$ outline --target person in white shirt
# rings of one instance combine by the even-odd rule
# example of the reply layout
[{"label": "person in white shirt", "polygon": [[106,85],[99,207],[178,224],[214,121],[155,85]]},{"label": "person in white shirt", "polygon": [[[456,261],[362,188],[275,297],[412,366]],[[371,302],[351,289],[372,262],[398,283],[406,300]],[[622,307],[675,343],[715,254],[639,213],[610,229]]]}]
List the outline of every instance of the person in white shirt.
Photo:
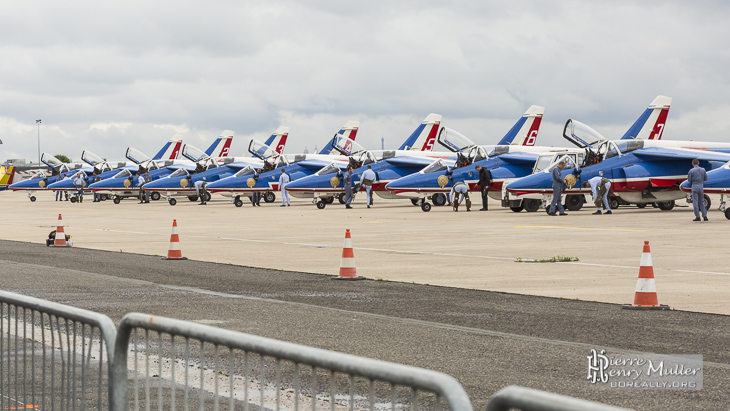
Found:
[{"label": "person in white shirt", "polygon": [[287,192],[285,187],[290,181],[289,175],[285,173],[285,169],[281,168],[281,174],[279,180],[279,186],[282,196],[282,203],[281,207],[288,206],[290,205],[290,200]]},{"label": "person in white shirt", "polygon": [[73,183],[76,188],[76,197],[78,202],[81,203],[83,200],[83,189],[85,184],[84,177],[83,173],[79,172],[78,172],[75,177],[73,181]]},{"label": "person in white shirt", "polygon": [[468,190],[468,186],[463,182],[458,182],[453,185],[451,192],[450,190],[448,201],[449,200],[449,205],[453,205],[453,210],[458,213],[458,208],[462,200],[466,200],[467,211],[471,211],[471,201],[469,197]]},{"label": "person in white shirt", "polygon": [[605,214],[612,214],[608,200],[608,195],[611,185],[611,181],[599,175],[591,179],[583,184],[584,188],[591,188],[593,199],[598,210],[592,214],[602,214],[601,202],[605,207],[606,211]]},{"label": "person in white shirt", "polygon": [[139,192],[138,196],[140,201],[139,202],[140,204],[145,203],[145,191],[143,188],[143,186],[147,181],[145,174],[138,172],[138,182]]},{"label": "person in white shirt", "polygon": [[196,193],[201,201],[198,205],[207,205],[207,192],[205,189],[205,183],[206,185],[205,177],[202,178],[194,183]]},{"label": "person in white shirt", "polygon": [[366,170],[363,173],[361,178],[362,184],[366,190],[366,200],[367,208],[370,208],[372,204],[372,198],[371,194],[372,188],[372,184],[376,181],[377,177],[374,171],[372,170],[371,165],[368,165]]}]

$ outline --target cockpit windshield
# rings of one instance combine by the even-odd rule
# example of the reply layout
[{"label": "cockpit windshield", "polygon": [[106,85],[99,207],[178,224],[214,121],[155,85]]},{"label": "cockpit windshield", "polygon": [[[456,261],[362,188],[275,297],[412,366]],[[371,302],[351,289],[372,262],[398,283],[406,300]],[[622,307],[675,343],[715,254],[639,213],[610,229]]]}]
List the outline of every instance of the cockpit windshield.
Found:
[{"label": "cockpit windshield", "polygon": [[96,166],[105,162],[105,160],[99,156],[91,152],[87,151],[84,151],[83,150],[81,160],[92,166]]},{"label": "cockpit windshield", "polygon": [[590,147],[597,148],[600,143],[607,141],[602,135],[590,127],[580,122],[570,119],[566,123],[564,129],[563,136],[577,146],[583,148]]},{"label": "cockpit windshield", "polygon": [[194,162],[198,162],[206,159],[209,157],[205,152],[189,144],[184,144],[182,151],[182,155],[186,158]]},{"label": "cockpit windshield", "polygon": [[[64,164],[64,163],[52,155],[45,153],[44,152],[41,158],[41,162],[52,168],[57,169],[65,165]],[[65,168],[68,169],[68,167]]]},{"label": "cockpit windshield", "polygon": [[122,169],[115,175],[112,178],[116,179],[121,178],[127,178],[132,177],[132,173],[130,170],[126,169]]},{"label": "cockpit windshield", "polygon": [[353,140],[338,134],[333,139],[333,147],[342,154],[345,155],[352,156],[366,151],[365,148],[360,145]]},{"label": "cockpit windshield", "polygon": [[129,147],[126,154],[126,158],[133,162],[137,164],[141,164],[143,162],[148,161],[151,159],[149,157],[140,151],[133,148]]},{"label": "cockpit windshield", "polygon": [[475,146],[475,143],[462,134],[450,128],[442,127],[438,136],[438,142],[452,152],[464,152]]},{"label": "cockpit windshield", "polygon": [[186,178],[189,177],[189,173],[187,171],[184,167],[180,167],[171,174],[170,174],[169,178],[186,177]]},{"label": "cockpit windshield", "polygon": [[257,140],[251,140],[248,151],[254,156],[263,160],[265,160],[278,155],[278,154],[275,150],[264,143]]},{"label": "cockpit windshield", "polygon": [[234,177],[241,177],[254,174],[255,170],[249,165],[248,165],[238,171],[234,174]]},{"label": "cockpit windshield", "polygon": [[468,155],[469,158],[471,163],[478,161],[480,161],[488,158],[489,156],[487,151],[488,150],[483,147],[479,146],[475,146],[469,150]]},{"label": "cockpit windshield", "polygon": [[338,166],[334,163],[330,163],[330,164],[324,167],[315,173],[315,175],[321,176],[322,175],[330,174],[339,172],[340,170],[339,166]]},{"label": "cockpit windshield", "polygon": [[534,169],[534,173],[537,173],[543,170],[544,170],[550,166],[555,156],[553,155],[543,155],[539,156]]},{"label": "cockpit windshield", "polygon": [[429,173],[440,172],[438,171],[446,170],[448,167],[445,162],[441,159],[437,159],[419,172],[425,174]]},{"label": "cockpit windshield", "polygon": [[576,168],[575,154],[571,154],[567,155],[564,155],[560,157],[544,171],[550,172],[562,162],[564,165],[564,169]]}]

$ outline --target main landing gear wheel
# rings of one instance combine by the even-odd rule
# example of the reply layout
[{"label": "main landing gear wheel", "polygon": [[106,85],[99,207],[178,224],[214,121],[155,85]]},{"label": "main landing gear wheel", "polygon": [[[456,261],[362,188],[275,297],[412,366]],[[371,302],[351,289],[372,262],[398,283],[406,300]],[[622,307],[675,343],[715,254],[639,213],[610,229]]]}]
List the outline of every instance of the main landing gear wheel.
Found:
[{"label": "main landing gear wheel", "polygon": [[582,208],[584,197],[581,195],[570,195],[566,197],[566,201],[565,206],[569,211],[578,211]]},{"label": "main landing gear wheel", "polygon": [[205,193],[205,197],[204,201],[209,202],[207,201],[211,201],[211,193]]},{"label": "main landing gear wheel", "polygon": [[36,201],[36,197],[34,196],[30,196],[29,198],[31,202],[35,202]]},{"label": "main landing gear wheel", "polygon": [[441,193],[437,193],[432,196],[432,200],[435,206],[443,206],[447,203],[447,199],[445,194]]},{"label": "main landing gear wheel", "polygon": [[705,209],[708,210],[710,210],[711,206],[711,202],[710,197],[706,194],[704,194]]},{"label": "main landing gear wheel", "polygon": [[76,197],[71,197],[70,200],[71,203],[76,203],[77,201]]},{"label": "main landing gear wheel", "polygon": [[410,200],[413,206],[417,206],[419,205],[419,201],[421,200],[418,199],[414,199],[416,198]]},{"label": "main landing gear wheel", "polygon": [[730,220],[730,208],[727,208],[724,213],[726,218]]},{"label": "main landing gear wheel", "polygon": [[322,200],[319,200],[316,204],[317,208],[320,209],[324,209],[326,207],[326,203]]},{"label": "main landing gear wheel", "polygon": [[429,212],[430,211],[432,207],[430,203],[426,202],[423,202],[421,205],[421,207],[422,211],[427,212]]},{"label": "main landing gear wheel", "polygon": [[[619,208],[620,205],[618,199],[614,198],[609,198],[609,205],[612,211],[613,210]],[[645,207],[647,205],[643,204],[641,208]]]},{"label": "main landing gear wheel", "polygon": [[113,200],[114,204],[119,204],[121,200],[119,197],[114,197]]},{"label": "main landing gear wheel", "polygon": [[198,200],[198,196],[196,195],[190,195],[192,196],[188,196],[188,198],[190,202],[194,202]]},{"label": "main landing gear wheel", "polygon": [[673,209],[675,205],[675,201],[673,200],[669,200],[671,201],[658,202],[657,204],[659,209],[663,210],[664,211],[668,211]]},{"label": "main landing gear wheel", "polygon": [[530,212],[535,212],[539,210],[540,206],[540,200],[534,199],[525,199],[522,204],[523,204],[525,211]]},{"label": "main landing gear wheel", "polygon": [[345,199],[345,195],[343,194],[342,194],[338,196],[338,199],[339,203],[344,205],[346,201]]},{"label": "main landing gear wheel", "polygon": [[524,205],[522,203],[520,206],[516,207],[510,207],[510,209],[511,211],[519,213],[520,212],[524,209]]},{"label": "main landing gear wheel", "polygon": [[326,204],[332,204],[334,201],[334,197],[327,197],[322,199]]},{"label": "main landing gear wheel", "polygon": [[177,200],[173,198],[170,198],[168,201],[171,206],[175,206],[177,202]]},{"label": "main landing gear wheel", "polygon": [[[640,203],[635,205],[637,206],[637,207],[641,209],[645,208],[648,205],[645,203]],[[611,204],[611,208],[613,209],[614,208]]]},{"label": "main landing gear wheel", "polygon": [[237,207],[242,207],[243,203],[243,202],[238,196],[234,201],[234,205]]},{"label": "main landing gear wheel", "polygon": [[152,192],[150,196],[151,200],[156,201],[160,200],[161,196],[159,192]]},{"label": "main landing gear wheel", "polygon": [[272,192],[266,192],[263,197],[265,203],[271,203],[275,202],[276,198],[275,194]]}]

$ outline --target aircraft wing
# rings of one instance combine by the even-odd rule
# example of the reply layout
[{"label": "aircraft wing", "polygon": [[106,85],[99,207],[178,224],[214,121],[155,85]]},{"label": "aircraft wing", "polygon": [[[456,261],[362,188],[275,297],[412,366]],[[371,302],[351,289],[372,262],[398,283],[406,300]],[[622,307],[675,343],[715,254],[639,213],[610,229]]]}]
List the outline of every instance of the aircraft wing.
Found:
[{"label": "aircraft wing", "polygon": [[513,153],[506,153],[501,155],[500,154],[498,158],[508,163],[515,164],[534,164],[540,155],[535,153],[521,152],[515,152]]},{"label": "aircraft wing", "polygon": [[425,167],[429,165],[435,161],[435,158],[423,157],[398,156],[385,159],[388,163],[394,166],[414,166],[421,165]]},{"label": "aircraft wing", "polygon": [[294,163],[295,164],[300,166],[306,169],[314,169],[318,170],[328,165],[333,163],[337,164],[341,168],[346,168],[348,164],[347,162],[339,161],[327,161],[321,160],[312,159],[308,160],[304,160]]},{"label": "aircraft wing", "polygon": [[691,160],[695,159],[707,161],[730,161],[730,154],[715,151],[691,149],[652,147],[640,149],[631,152],[635,155],[647,161],[663,161],[683,159]]}]

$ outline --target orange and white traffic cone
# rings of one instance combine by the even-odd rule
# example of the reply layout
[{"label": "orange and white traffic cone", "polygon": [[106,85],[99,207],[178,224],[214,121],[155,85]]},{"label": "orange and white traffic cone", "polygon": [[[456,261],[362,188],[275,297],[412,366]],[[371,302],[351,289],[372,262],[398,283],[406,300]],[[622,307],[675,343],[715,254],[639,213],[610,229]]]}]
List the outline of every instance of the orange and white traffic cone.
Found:
[{"label": "orange and white traffic cone", "polygon": [[69,247],[72,245],[67,242],[62,221],[62,216],[60,213],[58,217],[58,222],[54,241],[52,246],[57,247]]},{"label": "orange and white traffic cone", "polygon": [[656,309],[660,310],[669,309],[668,305],[659,305],[654,276],[652,260],[650,250],[649,241],[645,241],[639,269],[639,273],[635,293],[634,305],[626,304],[622,308],[633,309]]},{"label": "orange and white traffic cone", "polygon": [[173,222],[172,230],[169,249],[167,257],[163,257],[163,259],[168,260],[187,260],[187,258],[182,256],[179,244],[178,228],[177,227],[176,219],[174,219]]},{"label": "orange and white traffic cone", "polygon": [[333,279],[342,280],[361,280],[365,278],[357,275],[354,257],[354,250],[353,252],[350,230],[346,228],[346,233],[345,237],[340,268],[338,277],[333,277]]}]

